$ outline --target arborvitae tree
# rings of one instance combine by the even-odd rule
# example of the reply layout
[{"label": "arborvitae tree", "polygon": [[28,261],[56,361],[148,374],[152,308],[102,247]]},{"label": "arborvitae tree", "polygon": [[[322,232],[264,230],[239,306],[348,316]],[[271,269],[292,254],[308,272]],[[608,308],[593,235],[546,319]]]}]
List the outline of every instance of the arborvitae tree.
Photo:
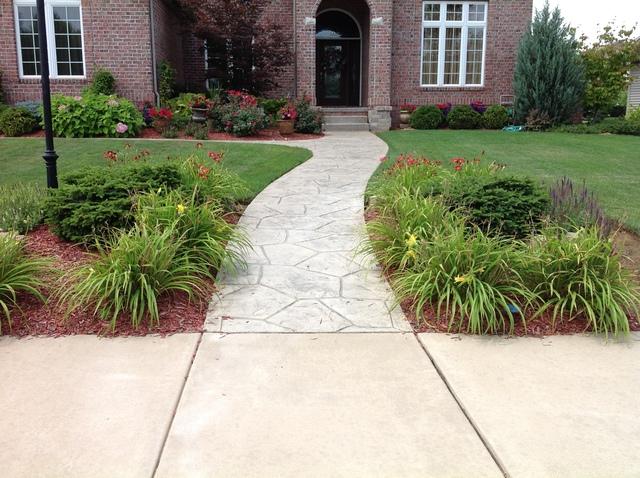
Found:
[{"label": "arborvitae tree", "polygon": [[514,80],[515,102],[515,113],[517,121],[524,121],[534,109],[538,115],[548,116],[552,123],[560,123],[568,120],[579,110],[584,90],[584,70],[579,53],[579,44],[575,37],[575,31],[565,23],[558,7],[551,11],[548,0],[543,9],[537,11],[531,27],[522,38],[519,48]]},{"label": "arborvitae tree", "polygon": [[220,79],[225,88],[245,90],[255,94],[260,94],[277,85],[278,75],[292,62],[292,53],[289,39],[275,19],[271,19],[264,13],[272,5],[272,0],[178,0],[179,5],[183,6],[192,24],[195,35],[206,40],[210,62],[213,66],[207,75]]}]

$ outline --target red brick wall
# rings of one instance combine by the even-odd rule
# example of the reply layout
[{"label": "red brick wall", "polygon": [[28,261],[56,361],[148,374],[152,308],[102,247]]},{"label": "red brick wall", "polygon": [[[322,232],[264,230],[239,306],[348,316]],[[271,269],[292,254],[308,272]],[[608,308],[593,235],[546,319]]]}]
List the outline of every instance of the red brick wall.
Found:
[{"label": "red brick wall", "polygon": [[164,60],[168,61],[176,70],[176,82],[183,85],[185,81],[184,74],[182,23],[173,10],[162,0],[152,0],[154,5],[155,54],[157,62]]},{"label": "red brick wall", "polygon": [[396,0],[394,4],[393,57],[393,81],[392,104],[395,108],[406,102],[419,105],[449,102],[456,104],[467,104],[477,99],[488,104],[499,103],[501,95],[513,95],[512,81],[518,45],[521,37],[530,22],[532,14],[532,0],[488,0],[487,47],[485,65],[485,82],[483,87],[452,88],[420,87],[421,61],[421,23],[422,0]]},{"label": "red brick wall", "polygon": [[[111,71],[116,78],[118,93],[137,102],[153,100],[149,15],[148,10],[149,0],[82,0],[83,27],[86,70],[86,80],[52,80],[52,91],[67,94],[79,94],[88,83],[97,66],[103,67]],[[13,4],[12,0],[0,0],[0,68],[4,73],[4,89],[9,102],[36,100],[41,97],[39,80],[20,80],[18,66]]]}]

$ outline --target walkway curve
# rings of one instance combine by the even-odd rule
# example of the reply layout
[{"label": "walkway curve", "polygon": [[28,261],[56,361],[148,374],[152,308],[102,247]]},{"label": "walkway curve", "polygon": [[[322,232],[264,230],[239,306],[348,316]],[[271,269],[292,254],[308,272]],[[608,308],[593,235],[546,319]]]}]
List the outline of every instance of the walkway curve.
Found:
[{"label": "walkway curve", "polygon": [[318,140],[276,143],[310,149],[313,157],[277,180],[260,193],[248,207],[240,222],[247,232],[254,249],[248,258],[247,269],[233,275],[222,272],[219,278],[220,292],[211,303],[206,324],[206,331],[235,333],[276,332],[302,333],[323,332],[403,332],[412,330],[399,308],[393,308],[393,295],[380,271],[370,266],[355,254],[363,232],[363,196],[368,180],[388,150],[386,144],[372,133],[332,133]]}]

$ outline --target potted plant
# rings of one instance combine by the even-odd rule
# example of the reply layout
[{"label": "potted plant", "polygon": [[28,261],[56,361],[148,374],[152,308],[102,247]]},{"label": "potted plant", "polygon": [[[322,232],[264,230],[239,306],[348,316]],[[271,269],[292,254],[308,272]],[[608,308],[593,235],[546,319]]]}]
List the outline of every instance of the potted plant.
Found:
[{"label": "potted plant", "polygon": [[281,135],[285,135],[294,134],[295,121],[297,117],[297,110],[293,104],[289,103],[280,109],[279,114],[279,118],[277,121],[278,129]]},{"label": "potted plant", "polygon": [[173,113],[170,109],[166,108],[157,109],[152,107],[148,112],[151,119],[151,126],[157,131],[161,133],[163,131],[169,126],[173,117]]},{"label": "potted plant", "polygon": [[400,106],[400,124],[401,128],[407,128],[409,124],[411,115],[417,109],[416,105],[410,103],[406,103]]},{"label": "potted plant", "polygon": [[212,102],[207,98],[203,95],[196,95],[192,100],[190,104],[192,113],[192,121],[199,123],[206,123],[207,121],[209,111],[212,106]]}]

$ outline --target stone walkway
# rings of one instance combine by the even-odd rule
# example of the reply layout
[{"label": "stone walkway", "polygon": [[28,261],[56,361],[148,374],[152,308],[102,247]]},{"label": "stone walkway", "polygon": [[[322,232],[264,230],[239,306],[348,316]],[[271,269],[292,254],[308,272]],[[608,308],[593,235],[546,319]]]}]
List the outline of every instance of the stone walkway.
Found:
[{"label": "stone walkway", "polygon": [[399,308],[393,308],[393,296],[379,270],[362,263],[363,259],[356,256],[356,249],[363,236],[363,196],[368,180],[387,151],[387,145],[372,133],[331,133],[320,140],[282,143],[289,146],[300,146],[311,150],[315,156],[269,186],[248,207],[240,223],[247,231],[254,250],[248,259],[248,268],[236,275],[220,274],[221,294],[212,302],[206,325],[208,332],[399,332],[412,330]]}]

